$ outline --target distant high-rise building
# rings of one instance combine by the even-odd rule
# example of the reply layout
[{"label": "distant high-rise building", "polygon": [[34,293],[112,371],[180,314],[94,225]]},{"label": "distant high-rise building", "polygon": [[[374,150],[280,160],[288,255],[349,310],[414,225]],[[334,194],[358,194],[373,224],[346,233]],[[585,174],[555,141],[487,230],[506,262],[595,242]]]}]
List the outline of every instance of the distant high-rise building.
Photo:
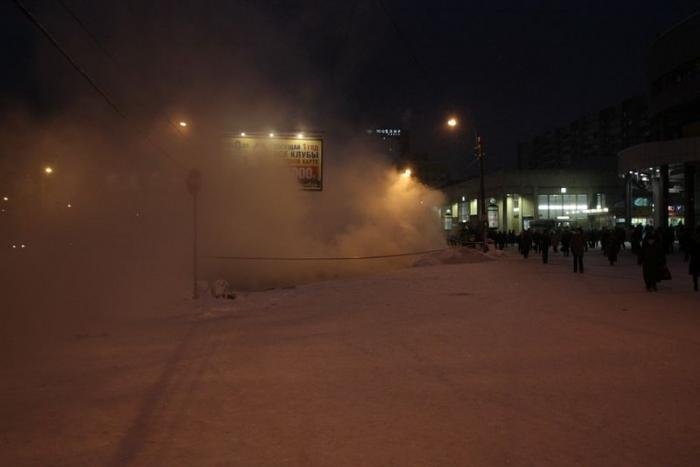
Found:
[{"label": "distant high-rise building", "polygon": [[605,108],[594,114],[583,116],[566,126],[548,131],[535,137],[530,141],[518,144],[518,164],[521,169],[584,168],[593,167],[614,170],[617,162],[616,155],[622,149],[648,141],[650,131],[647,98],[639,96],[630,98],[616,105]]},{"label": "distant high-rise building", "polygon": [[377,153],[385,155],[391,163],[399,170],[410,168],[416,178],[426,185],[437,187],[445,185],[448,180],[448,170],[445,164],[437,160],[429,154],[424,152],[410,152],[410,141],[409,134],[406,130],[399,128],[376,128],[364,130],[369,144]]},{"label": "distant high-rise building", "polygon": [[392,163],[399,165],[407,156],[409,152],[409,137],[408,132],[400,128],[378,128],[374,129],[368,129],[364,132],[371,139],[371,144],[376,151],[389,157]]}]

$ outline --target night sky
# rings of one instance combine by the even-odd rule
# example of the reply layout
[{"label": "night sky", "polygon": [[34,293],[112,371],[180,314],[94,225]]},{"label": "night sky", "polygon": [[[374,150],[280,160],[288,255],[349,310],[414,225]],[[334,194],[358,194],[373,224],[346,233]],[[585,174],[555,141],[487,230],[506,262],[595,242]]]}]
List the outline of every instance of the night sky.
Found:
[{"label": "night sky", "polygon": [[[545,2],[497,2],[361,0],[354,2],[293,1],[125,2],[63,1],[97,39],[97,45],[58,2],[25,0],[25,4],[91,76],[96,80],[133,119],[143,123],[164,114],[183,114],[224,131],[238,131],[241,127],[314,128],[331,134],[341,127],[350,134],[372,127],[401,127],[411,132],[411,149],[444,160],[455,168],[460,167],[461,142],[444,130],[446,115],[455,113],[474,122],[489,144],[487,169],[515,165],[516,143],[647,90],[646,61],[649,45],[656,36],[698,9],[695,1]],[[3,72],[0,76],[3,119],[20,110],[39,120],[71,113],[78,101],[91,100],[106,114],[112,112],[82,78],[75,72],[11,1],[0,4]],[[110,116],[102,124],[111,125]]]}]

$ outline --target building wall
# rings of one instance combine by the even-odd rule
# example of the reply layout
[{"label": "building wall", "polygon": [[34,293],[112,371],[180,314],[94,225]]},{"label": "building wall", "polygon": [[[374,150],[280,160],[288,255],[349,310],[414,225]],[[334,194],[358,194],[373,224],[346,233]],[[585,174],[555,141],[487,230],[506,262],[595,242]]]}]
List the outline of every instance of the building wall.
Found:
[{"label": "building wall", "polygon": [[[700,167],[700,13],[696,13],[657,38],[650,48],[649,61],[650,92],[649,107],[651,136],[649,142],[625,148],[618,153],[618,171],[630,180],[630,199],[625,201],[634,219],[634,199],[641,194],[652,198],[654,207],[652,215],[656,225],[673,224],[678,221],[678,214],[683,213],[685,223],[697,223],[699,210],[697,200],[697,174]],[[659,172],[669,171],[669,188],[674,187],[674,193],[667,192],[659,183]],[[695,175],[689,175],[684,171],[687,166],[695,166]],[[694,196],[688,195],[687,187],[696,192]],[[669,206],[672,210],[669,217]]]},{"label": "building wall", "polygon": [[[544,213],[538,210],[538,196],[552,196],[561,203],[564,198],[556,198],[562,195],[562,187],[566,188],[566,195],[585,195],[586,209],[595,210],[596,194],[604,194],[606,212],[586,212],[582,209],[573,209],[567,214],[563,206],[560,216],[569,216],[579,224],[585,226],[605,224],[612,224],[617,216],[623,215],[624,206],[616,208],[623,195],[624,180],[608,172],[576,170],[570,170],[535,170],[502,172],[490,174],[485,177],[485,193],[487,200],[494,199],[498,208],[499,230],[514,230],[518,233],[522,228],[524,219],[539,219]],[[444,191],[450,207],[463,197],[468,200],[471,216],[478,215],[479,179],[475,178],[467,181],[447,186]],[[518,199],[519,209],[516,213],[514,209],[514,199]]]},{"label": "building wall", "polygon": [[650,113],[653,119],[654,139],[682,138],[681,128],[697,119],[698,98],[700,98],[700,13],[697,13],[660,36],[650,47],[649,74],[651,82],[650,97]]},{"label": "building wall", "polygon": [[520,169],[587,168],[592,167],[615,170],[617,152],[629,146],[647,141],[650,133],[646,97],[637,96],[606,108],[594,114],[583,116],[567,125],[535,136],[532,140],[518,144],[518,164]]}]

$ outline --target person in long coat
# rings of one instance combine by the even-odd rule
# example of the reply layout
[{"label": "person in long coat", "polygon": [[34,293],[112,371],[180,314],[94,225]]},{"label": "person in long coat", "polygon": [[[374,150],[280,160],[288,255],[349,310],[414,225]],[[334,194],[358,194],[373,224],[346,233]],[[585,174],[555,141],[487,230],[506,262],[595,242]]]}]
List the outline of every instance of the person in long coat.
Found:
[{"label": "person in long coat", "polygon": [[689,268],[689,272],[692,276],[693,281],[694,291],[698,292],[698,278],[700,275],[700,226],[697,226],[693,237],[688,243]]},{"label": "person in long coat", "polygon": [[529,229],[522,232],[520,238],[520,246],[519,244],[520,251],[524,258],[527,259],[530,251],[532,247],[532,236]]},{"label": "person in long coat", "polygon": [[551,239],[549,230],[544,230],[540,237],[540,249],[542,256],[542,262],[546,264],[548,261],[549,249],[551,245]]},{"label": "person in long coat", "polygon": [[609,235],[605,247],[606,251],[606,255],[611,266],[617,261],[621,246],[618,238],[614,235]]},{"label": "person in long coat", "polygon": [[642,241],[640,256],[639,261],[642,267],[643,276],[647,291],[657,291],[657,283],[661,280],[663,269],[665,265],[665,252],[663,242],[663,238],[658,230],[653,232],[649,231]]},{"label": "person in long coat", "polygon": [[585,245],[586,241],[584,237],[582,229],[577,229],[571,239],[570,245],[574,263],[574,273],[578,272],[583,274],[583,254],[585,249]]}]

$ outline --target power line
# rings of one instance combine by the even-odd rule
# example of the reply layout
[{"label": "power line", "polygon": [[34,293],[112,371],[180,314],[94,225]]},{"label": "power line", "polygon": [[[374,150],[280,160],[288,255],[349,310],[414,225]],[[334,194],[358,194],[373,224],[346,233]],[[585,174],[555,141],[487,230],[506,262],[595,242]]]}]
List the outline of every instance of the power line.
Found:
[{"label": "power line", "polygon": [[[121,66],[114,55],[108,51],[108,50],[95,35],[91,31],[74,11],[62,0],[58,0],[59,3],[68,14],[90,38],[96,47],[116,66]],[[166,122],[183,137],[185,136],[180,126],[169,118],[165,117]]]},{"label": "power line", "polygon": [[96,47],[113,61],[114,61],[114,57],[102,46],[101,42],[97,39],[95,35],[91,33],[82,21],[66,3],[62,0],[58,0],[58,2],[61,6],[78,24],[85,33],[89,36]]},{"label": "power line", "polygon": [[[26,7],[20,0],[13,1],[22,12],[42,33],[70,64],[90,85],[104,100],[113,111],[123,119],[128,122],[128,117],[109,96],[70,55],[58,42],[48,30]],[[163,148],[154,142],[148,135],[143,132],[136,130],[140,135],[143,138],[164,156],[181,169],[186,170],[185,166],[178,161]]]},{"label": "power line", "polygon": [[413,256],[438,252],[448,250],[448,248],[442,248],[440,249],[436,249],[414,252],[395,254],[390,254],[366,256],[332,257],[276,257],[254,256],[202,256],[202,258],[209,259],[244,260],[256,260],[279,261],[328,261],[351,260],[357,260],[380,259]]}]

